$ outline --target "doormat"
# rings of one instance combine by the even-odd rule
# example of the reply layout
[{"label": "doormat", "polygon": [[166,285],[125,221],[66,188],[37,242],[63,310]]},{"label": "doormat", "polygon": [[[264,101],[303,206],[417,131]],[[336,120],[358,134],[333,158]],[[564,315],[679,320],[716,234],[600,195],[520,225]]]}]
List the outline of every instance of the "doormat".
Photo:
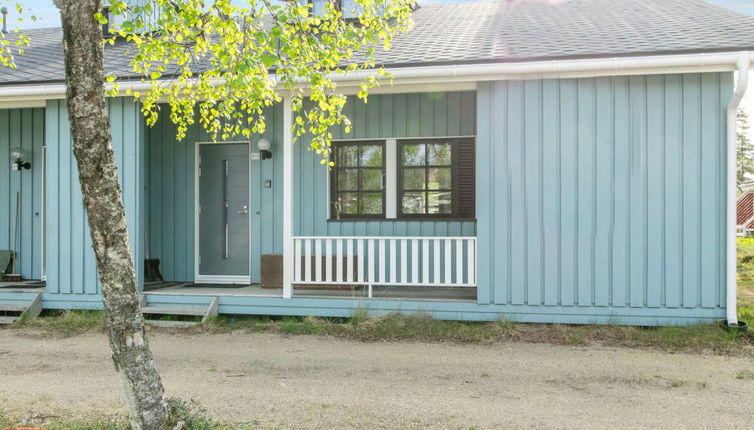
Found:
[{"label": "doormat", "polygon": [[241,288],[246,287],[251,285],[247,284],[217,284],[204,283],[200,284],[189,284],[181,288],[185,289],[194,288]]}]

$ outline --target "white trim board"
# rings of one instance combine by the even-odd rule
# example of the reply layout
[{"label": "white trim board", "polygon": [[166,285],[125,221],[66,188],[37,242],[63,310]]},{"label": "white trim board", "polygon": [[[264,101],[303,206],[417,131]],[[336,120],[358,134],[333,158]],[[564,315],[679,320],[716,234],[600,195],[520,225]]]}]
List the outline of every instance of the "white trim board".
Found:
[{"label": "white trim board", "polygon": [[[213,142],[199,141],[195,142],[194,171],[194,273],[194,282],[215,283],[227,284],[228,283],[251,283],[251,259],[249,259],[249,276],[221,275],[201,275],[199,271],[200,263],[200,224],[199,220],[200,212],[200,196],[199,192],[200,170],[200,146],[212,144],[247,144],[249,156],[247,158],[249,165],[249,199],[251,199],[251,166],[251,155],[252,145],[250,140],[242,140],[240,141],[229,141]],[[252,236],[251,219],[251,215],[249,218],[249,246],[251,247]]]}]

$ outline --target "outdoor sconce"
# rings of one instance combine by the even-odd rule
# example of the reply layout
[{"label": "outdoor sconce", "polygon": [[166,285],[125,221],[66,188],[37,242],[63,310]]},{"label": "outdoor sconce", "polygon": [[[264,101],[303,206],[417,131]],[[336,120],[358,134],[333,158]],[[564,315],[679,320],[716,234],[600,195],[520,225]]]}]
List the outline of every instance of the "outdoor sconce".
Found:
[{"label": "outdoor sconce", "polygon": [[26,150],[20,147],[16,147],[11,149],[10,156],[13,163],[12,166],[12,170],[31,169],[31,163],[26,161],[27,154]]},{"label": "outdoor sconce", "polygon": [[269,159],[272,157],[272,153],[270,151],[271,144],[269,140],[262,138],[257,141],[257,146],[260,152],[260,156],[262,160]]}]

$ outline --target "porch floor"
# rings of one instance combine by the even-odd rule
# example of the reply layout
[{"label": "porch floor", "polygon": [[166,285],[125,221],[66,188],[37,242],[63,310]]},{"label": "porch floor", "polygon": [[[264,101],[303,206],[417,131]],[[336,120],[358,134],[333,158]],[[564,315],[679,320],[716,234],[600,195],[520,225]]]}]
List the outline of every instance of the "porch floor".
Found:
[{"label": "porch floor", "polygon": [[[394,299],[451,301],[476,301],[476,288],[464,287],[409,287],[373,286],[373,298],[382,299]],[[177,284],[173,282],[165,282],[168,286],[161,288],[157,285],[153,285],[150,290],[145,292],[146,295],[194,295],[276,297],[282,297],[283,288],[263,288],[258,283],[241,287],[195,287],[190,283]],[[368,298],[367,288],[362,286],[339,289],[316,289],[311,286],[301,287],[293,286],[293,297],[350,298]]]},{"label": "porch floor", "polygon": [[0,282],[0,293],[12,293],[35,292],[44,292],[45,288],[45,284],[43,281],[35,280],[21,280],[23,281],[5,282]]}]

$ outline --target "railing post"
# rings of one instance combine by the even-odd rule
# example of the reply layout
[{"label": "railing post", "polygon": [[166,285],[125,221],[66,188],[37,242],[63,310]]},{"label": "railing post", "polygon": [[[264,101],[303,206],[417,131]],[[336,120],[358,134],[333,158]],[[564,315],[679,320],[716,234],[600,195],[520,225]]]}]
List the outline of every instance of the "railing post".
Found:
[{"label": "railing post", "polygon": [[291,298],[293,289],[294,263],[293,218],[293,165],[292,112],[291,97],[284,97],[283,102],[283,298]]}]

